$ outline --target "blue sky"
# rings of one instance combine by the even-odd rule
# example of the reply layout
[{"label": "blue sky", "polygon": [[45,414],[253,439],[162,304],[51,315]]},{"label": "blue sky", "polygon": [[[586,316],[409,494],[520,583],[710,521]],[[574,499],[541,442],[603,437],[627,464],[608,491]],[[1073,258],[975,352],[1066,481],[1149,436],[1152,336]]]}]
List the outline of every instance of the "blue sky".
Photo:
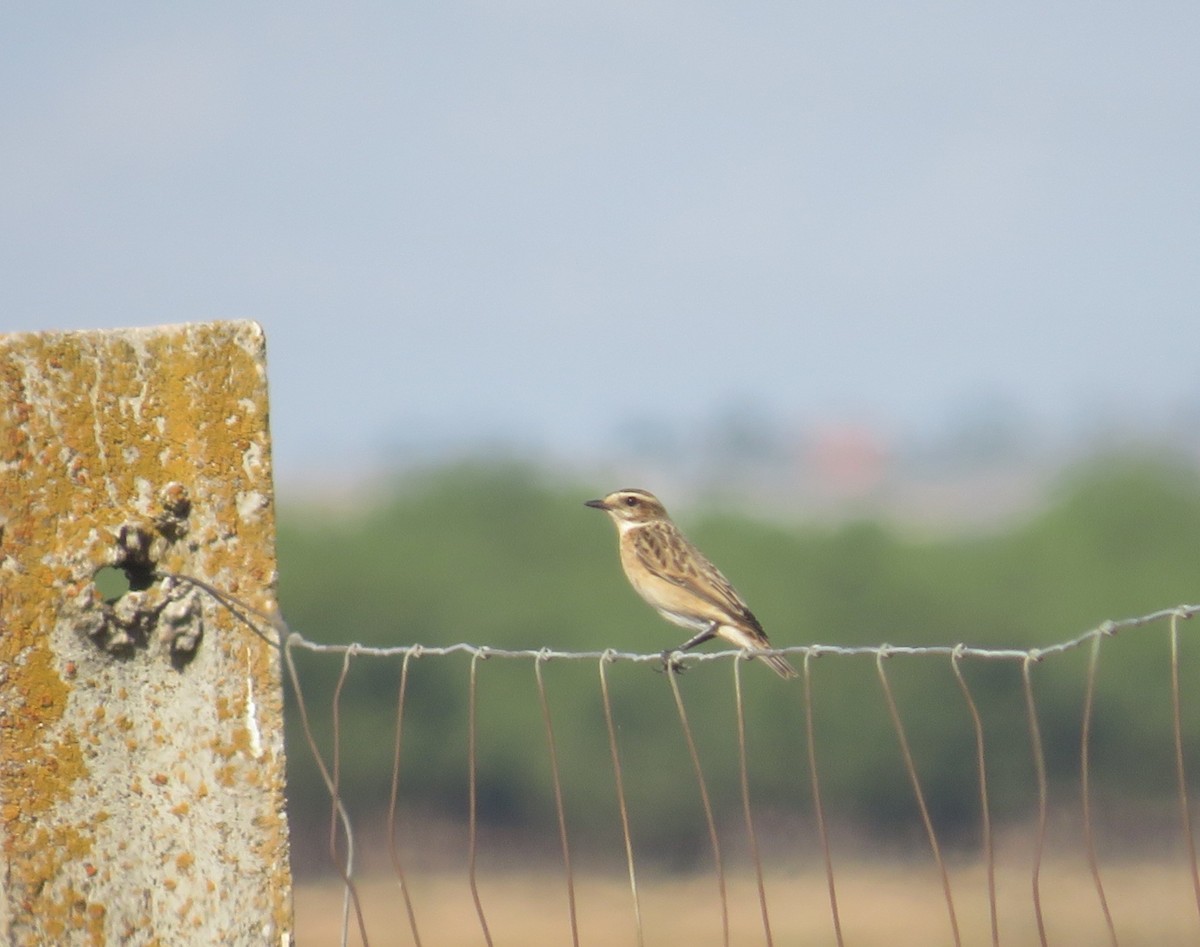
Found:
[{"label": "blue sky", "polygon": [[599,453],[638,423],[692,424],[739,403],[795,425],[851,421],[890,431],[928,430],[977,404],[1001,401],[1035,422],[1066,425],[1092,411],[1116,411],[1150,425],[1200,399],[1200,55],[1200,7],[1186,3],[945,4],[547,3],[525,2],[406,4],[19,4],[0,12],[0,331],[100,327],[229,318],[258,319],[268,332],[277,476],[283,481],[309,470],[350,470],[415,445],[505,442],[566,456]]}]

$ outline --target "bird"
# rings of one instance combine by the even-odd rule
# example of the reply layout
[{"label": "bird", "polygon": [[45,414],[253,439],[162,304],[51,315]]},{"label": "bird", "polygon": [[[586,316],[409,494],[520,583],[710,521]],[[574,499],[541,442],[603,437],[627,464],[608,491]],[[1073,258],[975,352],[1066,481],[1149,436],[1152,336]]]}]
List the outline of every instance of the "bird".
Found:
[{"label": "bird", "polygon": [[[606,512],[617,528],[620,560],[627,579],[639,596],[667,620],[696,633],[675,651],[685,651],[718,635],[738,648],[753,652],[770,651],[771,645],[761,624],[729,581],[678,529],[657,497],[643,489],[629,488],[612,492],[602,498],[586,501],[584,505]],[[782,654],[761,654],[762,659],[783,678],[794,678],[798,673]],[[670,668],[670,650],[664,652],[664,662]]]}]

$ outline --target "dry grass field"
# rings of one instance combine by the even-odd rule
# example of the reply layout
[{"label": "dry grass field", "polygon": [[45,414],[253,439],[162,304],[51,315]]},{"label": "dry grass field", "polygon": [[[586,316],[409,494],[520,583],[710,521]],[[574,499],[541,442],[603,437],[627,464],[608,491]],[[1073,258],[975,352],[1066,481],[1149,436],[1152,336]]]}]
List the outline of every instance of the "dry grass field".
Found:
[{"label": "dry grass field", "polygon": [[[937,872],[926,862],[894,860],[837,864],[836,883],[844,944],[860,947],[924,947],[954,943]],[[1102,875],[1120,946],[1141,947],[1200,944],[1200,921],[1186,862],[1131,862],[1104,866]],[[563,874],[549,871],[480,874],[478,888],[494,944],[524,947],[559,947],[572,944]],[[698,947],[723,944],[717,883],[712,876],[663,876],[639,878],[644,945]],[[1045,861],[1040,885],[1047,942],[1058,947],[1092,947],[1111,943],[1093,882],[1084,862]],[[801,873],[768,872],[766,890],[772,940],[777,945],[836,945],[824,872],[817,866]],[[485,944],[465,873],[425,875],[409,880],[422,947],[474,947]],[[623,877],[576,873],[575,884],[580,944],[602,947],[638,944],[630,887]],[[1040,943],[1033,907],[1030,864],[1010,862],[996,867],[1000,944],[1024,945]],[[296,891],[297,947],[321,947],[340,943],[341,887],[334,882],[298,884]],[[379,876],[362,881],[359,888],[370,944],[377,947],[414,944],[400,893],[394,879]],[[991,945],[992,935],[984,865],[952,867],[951,879],[962,944]],[[753,872],[730,872],[727,879],[731,945],[767,944]],[[361,944],[352,916],[350,944]]]}]

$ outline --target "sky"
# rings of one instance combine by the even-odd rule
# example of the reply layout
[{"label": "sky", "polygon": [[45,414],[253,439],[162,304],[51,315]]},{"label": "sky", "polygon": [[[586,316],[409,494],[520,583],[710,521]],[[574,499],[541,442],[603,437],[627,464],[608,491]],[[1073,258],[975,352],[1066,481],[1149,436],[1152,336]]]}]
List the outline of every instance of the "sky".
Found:
[{"label": "sky", "polygon": [[334,476],[425,451],[495,443],[563,457],[599,456],[634,430],[700,423],[737,405],[796,426],[853,423],[893,432],[930,430],[981,405],[1000,403],[1035,423],[1066,426],[1094,411],[1118,412],[1151,426],[1200,400],[1200,59],[1200,7],[1192,3],[913,3],[577,2],[301,3],[282,4],[7,4],[0,26],[0,331],[116,327],[245,317],[267,330],[276,475],[283,483],[318,471]]}]

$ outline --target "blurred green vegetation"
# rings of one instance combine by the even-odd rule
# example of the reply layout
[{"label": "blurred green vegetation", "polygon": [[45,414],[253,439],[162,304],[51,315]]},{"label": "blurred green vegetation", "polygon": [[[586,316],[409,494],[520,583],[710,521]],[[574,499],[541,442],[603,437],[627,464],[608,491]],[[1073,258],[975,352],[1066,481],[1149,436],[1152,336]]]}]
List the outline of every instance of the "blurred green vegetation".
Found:
[{"label": "blurred green vegetation", "polygon": [[[1043,511],[1003,532],[952,538],[911,538],[873,521],[826,527],[782,525],[725,513],[679,516],[684,528],[743,592],[776,644],[967,644],[994,647],[1043,647],[1100,624],[1200,599],[1200,484],[1187,466],[1106,458],[1066,476]],[[354,510],[284,508],[279,521],[280,598],[290,626],[314,641],[374,645],[471,643],[499,648],[659,651],[687,637],[638,601],[620,573],[611,523],[581,502],[622,484],[569,485],[527,468],[479,462],[407,477],[376,503]],[[913,834],[919,823],[872,657],[826,657],[813,663],[816,741],[825,803],[833,818],[880,836]],[[1097,799],[1171,802],[1173,790],[1167,625],[1162,623],[1107,639],[1101,656],[1092,748]],[[650,665],[615,664],[608,672],[635,837],[664,863],[686,864],[703,844],[698,796],[667,678]],[[553,834],[553,790],[532,662],[492,658],[478,664],[479,814],[487,822]],[[934,818],[949,837],[969,841],[978,824],[973,731],[948,659],[893,657],[886,664]],[[452,820],[466,818],[469,656],[413,659],[405,711],[401,798],[404,809]],[[595,662],[551,661],[543,666],[573,839],[613,845],[619,823]],[[753,661],[742,666],[754,803],[763,812],[804,819],[810,811],[801,682],[784,682]],[[388,806],[400,659],[355,658],[340,701],[342,790],[355,816],[378,816]],[[967,661],[963,667],[985,722],[994,815],[1027,819],[1036,799],[1019,663]],[[678,679],[720,818],[740,817],[732,662],[708,662],[690,669]],[[1079,738],[1087,653],[1082,650],[1034,665],[1033,679],[1054,798],[1069,801],[1078,794]],[[294,826],[327,819],[329,805],[289,697],[289,798]],[[324,753],[332,746],[331,700],[342,658],[296,652],[308,706]],[[1183,624],[1185,728],[1191,759],[1200,755],[1200,700],[1190,685],[1200,669],[1200,647]]]}]

